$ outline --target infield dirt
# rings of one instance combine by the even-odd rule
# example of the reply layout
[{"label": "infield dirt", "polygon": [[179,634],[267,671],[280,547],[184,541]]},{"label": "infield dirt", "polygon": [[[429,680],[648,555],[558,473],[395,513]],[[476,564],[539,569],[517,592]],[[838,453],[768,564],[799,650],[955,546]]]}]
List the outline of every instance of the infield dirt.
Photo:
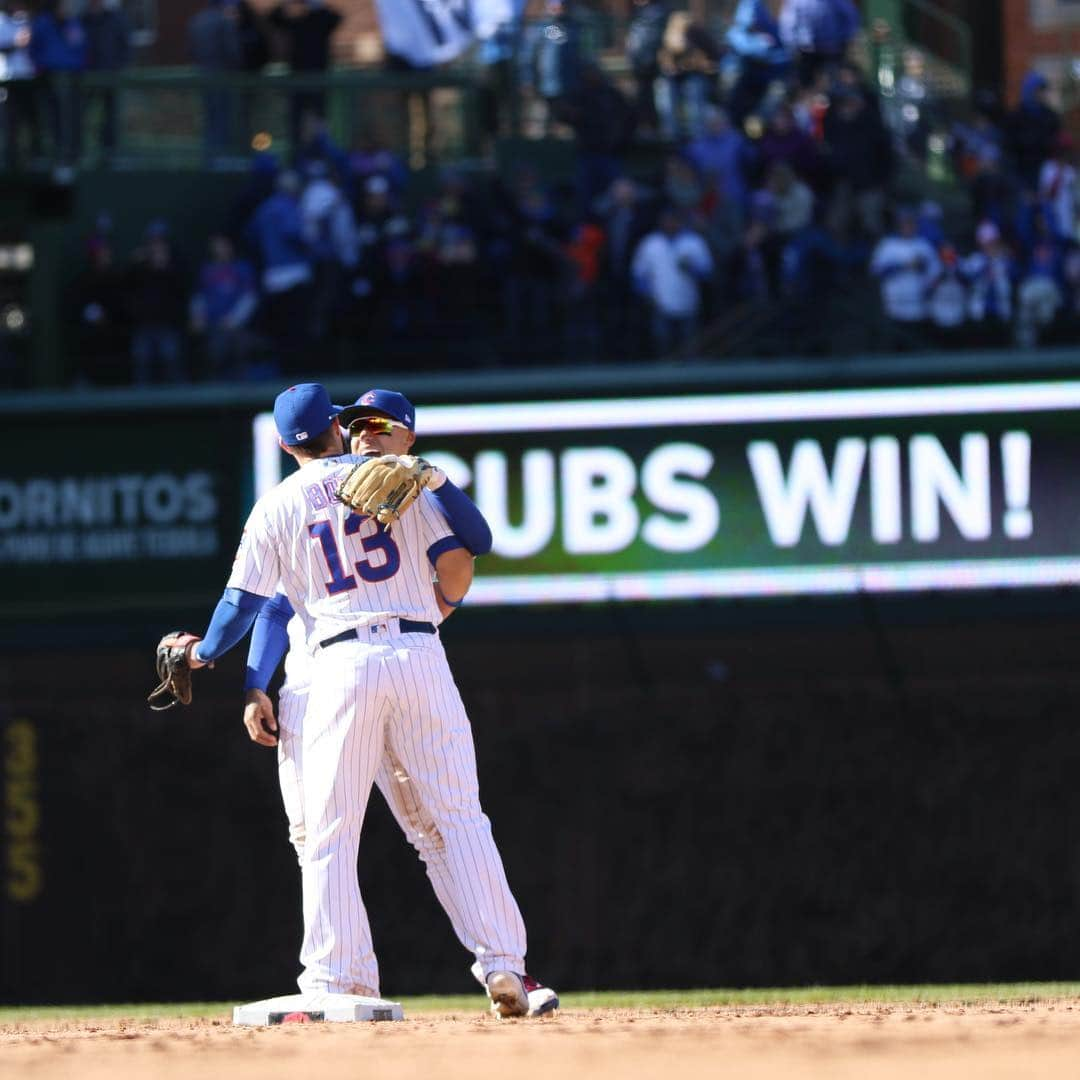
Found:
[{"label": "infield dirt", "polygon": [[0,1075],[37,1080],[115,1080],[152,1075],[155,1080],[243,1080],[351,1076],[374,1080],[414,1077],[465,1080],[496,1076],[581,1076],[596,1080],[671,1077],[809,1078],[922,1080],[1076,1075],[1080,1058],[1080,999],[1028,1004],[723,1007],[686,1010],[568,1009],[543,1020],[501,1022],[482,1014],[419,1014],[403,1023],[291,1024],[273,1028],[236,1028],[228,1017],[185,1020],[40,1020],[0,1026]]}]

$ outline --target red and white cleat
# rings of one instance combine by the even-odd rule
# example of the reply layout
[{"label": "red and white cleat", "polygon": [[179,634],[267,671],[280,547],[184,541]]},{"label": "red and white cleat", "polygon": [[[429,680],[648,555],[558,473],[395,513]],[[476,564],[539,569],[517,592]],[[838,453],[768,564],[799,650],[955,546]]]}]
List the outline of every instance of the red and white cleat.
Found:
[{"label": "red and white cleat", "polygon": [[528,975],[507,971],[493,971],[485,977],[478,961],[471,969],[472,973],[485,988],[490,999],[492,1012],[501,1018],[518,1017],[537,1017],[552,1013],[559,1008],[559,1000],[555,991]]}]

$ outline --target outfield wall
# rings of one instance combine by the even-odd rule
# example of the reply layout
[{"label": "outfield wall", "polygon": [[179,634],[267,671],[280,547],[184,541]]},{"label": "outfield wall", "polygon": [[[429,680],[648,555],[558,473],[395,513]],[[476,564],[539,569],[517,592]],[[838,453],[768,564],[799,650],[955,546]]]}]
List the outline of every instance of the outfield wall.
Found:
[{"label": "outfield wall", "polygon": [[[446,631],[447,646],[476,731],[482,794],[529,927],[532,967],[562,988],[781,985],[1076,978],[1080,806],[1076,611],[996,613],[993,598],[964,597],[963,607],[927,613],[881,601],[810,601],[743,613],[689,605],[617,608],[581,622],[569,608],[529,617],[516,630]],[[6,792],[2,990],[3,1002],[242,999],[286,992],[297,974],[299,879],[277,792],[274,752],[250,745],[240,725],[239,664],[234,658],[198,678],[193,706],[153,715],[140,704],[153,679],[149,649],[27,655],[6,670],[2,732]],[[360,872],[388,994],[468,991],[467,962],[411,851],[376,795],[361,848]]]},{"label": "outfield wall", "polygon": [[[1076,590],[1078,386],[1064,357],[1059,370],[951,369],[933,378],[926,361],[802,371],[804,392],[791,394],[791,369],[683,369],[489,376],[433,384],[372,375],[375,385],[402,385],[418,403],[422,437],[454,467],[497,523],[497,551],[481,563],[475,596],[443,632],[477,735],[482,794],[528,923],[535,971],[565,988],[1076,978],[1080,815]],[[155,640],[173,626],[205,626],[252,496],[281,463],[257,421],[274,394],[257,387],[13,398],[0,405],[14,453],[0,472],[0,747],[3,783],[2,1002],[244,998],[285,992],[295,976],[299,929],[298,871],[286,839],[272,752],[250,746],[240,724],[240,656],[198,676],[194,706],[156,715],[146,709]],[[359,862],[388,994],[468,990],[467,964],[414,859],[376,797]],[[333,385],[343,400],[367,387]]]}]

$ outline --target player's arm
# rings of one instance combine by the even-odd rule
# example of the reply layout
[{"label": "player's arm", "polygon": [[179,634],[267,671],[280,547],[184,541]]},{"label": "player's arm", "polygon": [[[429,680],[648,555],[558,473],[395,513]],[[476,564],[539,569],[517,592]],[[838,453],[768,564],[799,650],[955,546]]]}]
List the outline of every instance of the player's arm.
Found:
[{"label": "player's arm", "polygon": [[492,532],[482,514],[470,498],[448,479],[440,478],[439,482],[428,490],[436,507],[442,514],[453,535],[436,542],[429,551],[429,557],[436,571],[434,585],[436,603],[444,619],[461,605],[472,583],[475,557],[490,552],[492,545]]},{"label": "player's arm", "polygon": [[243,722],[251,740],[261,745],[274,746],[277,742],[278,725],[272,703],[266,691],[272,678],[289,646],[287,624],[294,614],[292,606],[285,595],[278,593],[262,606],[255,619],[249,646],[245,678],[245,705]]},{"label": "player's arm", "polygon": [[475,560],[471,552],[465,547],[458,546],[442,552],[435,561],[435,572],[434,586],[436,602],[444,619],[448,617],[461,605],[473,581]]},{"label": "player's arm", "polygon": [[287,625],[295,612],[285,594],[278,593],[264,604],[259,611],[255,620],[249,647],[245,677],[245,690],[256,689],[265,692],[273,676],[289,647]]},{"label": "player's arm", "polygon": [[453,532],[474,557],[486,554],[491,550],[493,541],[491,529],[479,509],[471,499],[438,470],[441,478],[435,480],[426,488]]},{"label": "player's arm", "polygon": [[259,612],[270,598],[237,588],[227,587],[217,605],[205,634],[193,647],[189,653],[190,666],[195,669],[211,664],[237,644],[250,630]]}]

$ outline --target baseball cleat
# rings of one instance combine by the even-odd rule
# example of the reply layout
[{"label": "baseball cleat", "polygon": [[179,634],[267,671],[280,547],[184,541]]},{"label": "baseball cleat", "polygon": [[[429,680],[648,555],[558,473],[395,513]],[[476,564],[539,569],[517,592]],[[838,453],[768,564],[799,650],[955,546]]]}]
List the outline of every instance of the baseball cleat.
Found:
[{"label": "baseball cleat", "polygon": [[484,978],[481,966],[478,961],[472,968],[472,974],[484,985],[490,999],[492,1012],[500,1018],[517,1017],[537,1017],[552,1013],[559,1008],[559,999],[555,992],[527,974],[520,974],[508,971],[493,971]]},{"label": "baseball cleat", "polygon": [[535,1017],[554,1013],[559,1007],[559,1000],[556,992],[552,989],[543,985],[537,980],[525,973],[520,977],[528,998],[528,1017]]}]

